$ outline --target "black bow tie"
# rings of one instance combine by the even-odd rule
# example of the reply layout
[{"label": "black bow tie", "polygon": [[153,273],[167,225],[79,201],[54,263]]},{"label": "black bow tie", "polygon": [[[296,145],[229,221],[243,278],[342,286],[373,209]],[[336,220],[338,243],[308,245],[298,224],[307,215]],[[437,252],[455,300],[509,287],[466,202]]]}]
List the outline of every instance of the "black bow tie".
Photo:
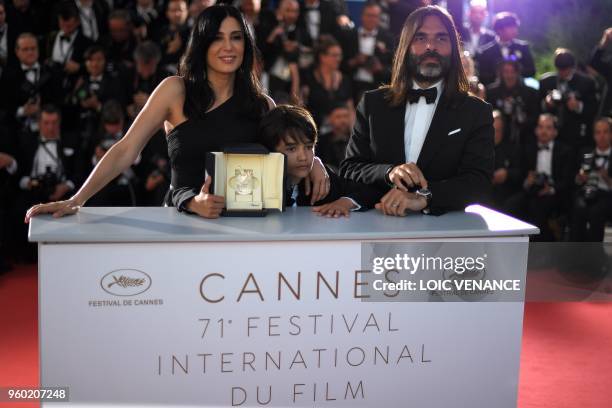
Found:
[{"label": "black bow tie", "polygon": [[58,141],[55,140],[41,139],[40,138],[40,143],[41,145],[54,144]]},{"label": "black bow tie", "polygon": [[600,159],[608,159],[609,157],[609,155],[607,154],[595,154],[594,157],[595,160]]},{"label": "black bow tie", "polygon": [[319,10],[319,6],[317,4],[316,6],[312,5],[306,5],[305,8],[307,11],[317,11]]},{"label": "black bow tie", "polygon": [[60,40],[63,42],[70,42],[71,38],[70,36],[64,35],[60,35]]},{"label": "black bow tie", "polygon": [[36,68],[28,68],[23,70],[24,74],[32,73],[37,74],[38,69]]},{"label": "black bow tie", "polygon": [[550,150],[550,145],[548,144],[544,144],[542,145],[538,145],[538,151],[545,151]]},{"label": "black bow tie", "polygon": [[431,104],[435,102],[437,95],[437,88],[433,87],[428,89],[412,89],[408,90],[408,100],[410,104],[417,103],[422,96],[425,97],[427,104]]},{"label": "black bow tie", "polygon": [[374,33],[370,32],[361,32],[360,36],[363,38],[374,38],[376,37]]}]

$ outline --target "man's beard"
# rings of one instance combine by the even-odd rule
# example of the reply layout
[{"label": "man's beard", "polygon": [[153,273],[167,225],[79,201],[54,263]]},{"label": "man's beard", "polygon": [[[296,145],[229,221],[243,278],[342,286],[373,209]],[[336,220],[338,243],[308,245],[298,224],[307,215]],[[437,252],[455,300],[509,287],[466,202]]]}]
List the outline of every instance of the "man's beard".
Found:
[{"label": "man's beard", "polygon": [[[411,77],[420,82],[436,82],[446,76],[450,68],[450,57],[444,57],[434,51],[426,51],[425,53],[419,56],[411,53],[408,54],[408,73]],[[439,63],[423,63],[423,61],[428,58],[436,59]]]}]

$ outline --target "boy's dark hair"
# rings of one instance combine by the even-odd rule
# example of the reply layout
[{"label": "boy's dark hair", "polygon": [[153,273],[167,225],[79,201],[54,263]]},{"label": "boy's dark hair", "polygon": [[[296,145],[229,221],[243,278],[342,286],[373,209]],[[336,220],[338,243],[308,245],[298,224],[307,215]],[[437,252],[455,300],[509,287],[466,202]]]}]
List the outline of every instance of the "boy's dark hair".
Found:
[{"label": "boy's dark hair", "polygon": [[85,60],[89,60],[93,55],[100,52],[106,57],[105,49],[102,46],[98,45],[93,45],[89,47],[88,47],[84,53],[83,56]]},{"label": "boy's dark hair", "polygon": [[258,140],[271,151],[275,150],[277,145],[282,141],[286,143],[292,142],[305,143],[316,143],[318,134],[316,125],[312,116],[307,110],[301,107],[290,105],[279,105],[267,113],[261,120],[258,131]]}]

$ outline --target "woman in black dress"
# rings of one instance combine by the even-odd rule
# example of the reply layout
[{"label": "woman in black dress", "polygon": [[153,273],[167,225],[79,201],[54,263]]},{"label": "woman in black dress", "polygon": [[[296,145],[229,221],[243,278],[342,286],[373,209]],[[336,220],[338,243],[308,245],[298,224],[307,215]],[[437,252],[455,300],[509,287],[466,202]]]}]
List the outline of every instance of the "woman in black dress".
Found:
[{"label": "woman in black dress", "polygon": [[[224,198],[209,193],[210,179],[204,180],[204,158],[206,152],[219,150],[231,143],[254,142],[256,137],[256,129],[261,116],[275,103],[263,94],[253,71],[254,53],[253,41],[239,11],[231,6],[220,5],[207,8],[198,18],[193,29],[187,50],[181,62],[180,75],[167,78],[156,88],[124,137],[112,147],[98,164],[78,192],[68,200],[33,206],[26,214],[26,223],[34,214],[51,213],[56,217],[74,213],[92,196],[133,163],[150,138],[163,125],[166,131],[172,172],[171,188],[166,198],[166,204],[209,218],[217,218],[224,206]],[[319,160],[312,187],[312,200],[319,200],[329,192],[329,179]]]}]

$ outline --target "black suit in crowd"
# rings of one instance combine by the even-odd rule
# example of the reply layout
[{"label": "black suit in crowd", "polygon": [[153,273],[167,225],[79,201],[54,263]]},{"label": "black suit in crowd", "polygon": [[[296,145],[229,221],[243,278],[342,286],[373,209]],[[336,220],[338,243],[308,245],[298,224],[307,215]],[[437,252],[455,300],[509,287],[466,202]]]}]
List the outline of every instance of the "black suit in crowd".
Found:
[{"label": "black suit in crowd", "polygon": [[[109,6],[106,0],[93,0],[92,5],[92,9],[99,36],[95,43],[99,43],[100,39],[104,37],[108,32],[108,17],[110,13]],[[114,0],[113,4],[115,9],[123,9],[128,7],[127,3],[126,5],[122,4],[123,2]],[[87,18],[83,12],[80,12],[80,16],[81,24],[88,24]]]},{"label": "black suit in crowd", "polygon": [[[59,31],[51,32],[46,38],[44,48],[44,59],[49,66],[54,69],[56,76],[62,79],[61,87],[64,95],[68,95],[74,87],[78,76],[86,72],[85,66],[84,53],[93,43],[91,40],[84,36],[79,27],[73,43],[69,50],[66,51],[66,57],[62,63],[58,63],[52,60],[54,46],[57,37],[61,35]],[[74,74],[67,74],[64,70],[64,64],[70,60],[80,64],[80,71]]]},{"label": "black suit in crowd", "polygon": [[338,172],[340,164],[345,157],[346,147],[349,140],[342,138],[334,140],[335,136],[332,131],[319,136],[315,151],[316,154],[324,164],[330,167],[335,171]]},{"label": "black suit in crowd", "polygon": [[[337,38],[339,38],[340,29],[337,23],[337,17],[343,14],[348,15],[344,2],[336,0],[320,0],[319,5],[316,9],[320,12],[319,36],[323,34],[330,34]],[[300,2],[300,15],[297,24],[308,32],[307,15],[311,9],[306,7],[303,2]]]},{"label": "black suit in crowd", "polygon": [[[491,181],[494,165],[494,131],[492,125],[492,111],[490,106],[474,96],[459,95],[447,103],[445,92],[440,99],[416,164],[427,179],[432,196],[430,207],[432,215],[451,210],[463,210],[467,204],[489,200]],[[402,103],[395,107],[391,106],[385,97],[386,88],[365,93],[357,108],[356,123],[347,147],[346,156],[340,167],[341,175],[352,180],[374,185],[384,193],[389,189],[385,176],[390,167],[406,163],[404,140],[404,123],[406,104]]]},{"label": "black suit in crowd", "polygon": [[[498,64],[504,60],[502,49],[502,44],[496,41],[487,44],[478,50],[476,57],[476,61],[479,74],[479,78],[484,85],[488,85],[494,82],[497,76]],[[521,75],[524,77],[533,77],[536,72],[534,61],[530,49],[529,45],[526,41],[515,39],[510,42],[507,46],[509,56],[514,56],[521,66]]]},{"label": "black suit in crowd", "polygon": [[596,47],[593,52],[590,64],[606,81],[607,85],[607,90],[601,111],[602,115],[612,116],[612,55],[608,50]]},{"label": "black suit in crowd", "polygon": [[[602,242],[605,234],[605,226],[607,221],[612,219],[612,187],[606,191],[598,188],[595,193],[585,194],[585,185],[577,185],[573,205],[570,235],[570,241]],[[610,155],[603,162],[603,166],[598,167],[595,159],[593,165],[593,171],[596,172],[601,168],[607,167],[607,171],[608,177],[612,178],[612,165],[610,165]],[[581,150],[580,157],[583,157],[585,153],[591,153],[596,157],[596,150],[586,148]]]},{"label": "black suit in crowd", "polygon": [[[11,244],[11,239],[13,235],[15,220],[17,216],[13,209],[14,198],[15,200],[17,173],[11,174],[5,167],[0,170],[0,272],[7,267],[3,260],[12,248],[8,248]],[[17,161],[17,138],[5,128],[0,126],[0,153],[4,153],[10,155]]]},{"label": "black suit in crowd", "polygon": [[[484,28],[484,30],[481,30],[481,33],[478,39],[477,49],[481,48],[486,45],[496,40],[496,36],[494,32],[490,29]],[[471,43],[472,39],[472,32],[469,25],[466,24],[458,28],[464,49],[468,48],[466,46]]]},{"label": "black suit in crowd", "polygon": [[[577,149],[592,144],[592,123],[595,117],[597,109],[595,82],[587,76],[579,72],[575,72],[572,78],[567,82],[561,81],[556,73],[548,73],[543,75],[540,81],[540,97],[542,101],[542,108],[546,111],[554,114],[558,117],[559,125],[559,139],[572,146]],[[554,89],[562,90],[563,98],[554,108],[548,108],[544,102],[546,95]],[[569,94],[574,94],[577,99],[583,102],[583,108],[581,113],[571,111],[567,108],[566,101]]]},{"label": "black suit in crowd", "polygon": [[14,25],[7,22],[4,26],[4,30],[0,34],[0,41],[4,35],[6,36],[7,52],[6,56],[4,60],[0,59],[0,77],[2,76],[2,72],[9,66],[13,65],[17,63],[17,59],[15,53],[15,47],[17,38],[20,33]]},{"label": "black suit in crowd", "polygon": [[500,110],[503,116],[504,122],[504,138],[507,142],[527,144],[533,142],[534,135],[534,131],[540,111],[540,101],[538,92],[533,88],[526,86],[520,78],[517,86],[510,88],[506,87],[501,81],[497,81],[488,87],[486,93],[486,100],[496,109]]},{"label": "black suit in crowd", "polygon": [[499,144],[495,146],[495,171],[502,169],[506,169],[507,173],[507,177],[504,183],[498,184],[493,184],[492,202],[494,207],[506,212],[509,212],[516,215],[517,209],[509,207],[508,200],[514,195],[521,190],[522,178],[521,165],[520,161],[521,157],[520,145],[503,140]]},{"label": "black suit in crowd", "polygon": [[[548,222],[553,215],[565,213],[568,209],[568,202],[571,190],[571,182],[573,175],[573,167],[567,164],[574,162],[574,153],[570,147],[557,139],[554,143],[552,154],[551,172],[552,182],[555,192],[551,195],[537,196],[539,188],[535,186],[530,189],[517,194],[509,205],[512,209],[517,208],[524,219],[540,228],[541,233],[533,239],[540,241],[553,241],[554,237]],[[531,143],[525,147],[521,160],[521,181],[525,180],[529,172],[537,170],[538,147],[537,143]]]},{"label": "black suit in crowd", "polygon": [[[390,82],[391,75],[391,71],[394,49],[394,41],[391,33],[379,27],[375,39],[374,55],[372,57],[377,59],[383,66],[383,70],[373,74],[373,82],[366,82],[355,79],[354,76],[359,67],[348,67],[348,61],[360,53],[360,42],[362,39],[359,29],[350,30],[345,36],[343,47],[344,54],[342,68],[350,77],[354,78],[354,86],[353,88],[356,101],[360,98],[363,92],[374,89],[382,85]],[[365,65],[372,64],[369,60]]]},{"label": "black suit in crowd", "polygon": [[54,71],[44,64],[40,64],[36,75],[37,81],[32,83],[26,79],[26,73],[18,63],[16,66],[9,67],[3,75],[0,88],[11,97],[3,97],[1,102],[4,106],[7,112],[6,123],[14,127],[19,127],[20,123],[16,116],[18,108],[22,106],[30,100],[39,100],[41,108],[44,104],[53,103],[58,107],[62,100],[61,82]]}]

